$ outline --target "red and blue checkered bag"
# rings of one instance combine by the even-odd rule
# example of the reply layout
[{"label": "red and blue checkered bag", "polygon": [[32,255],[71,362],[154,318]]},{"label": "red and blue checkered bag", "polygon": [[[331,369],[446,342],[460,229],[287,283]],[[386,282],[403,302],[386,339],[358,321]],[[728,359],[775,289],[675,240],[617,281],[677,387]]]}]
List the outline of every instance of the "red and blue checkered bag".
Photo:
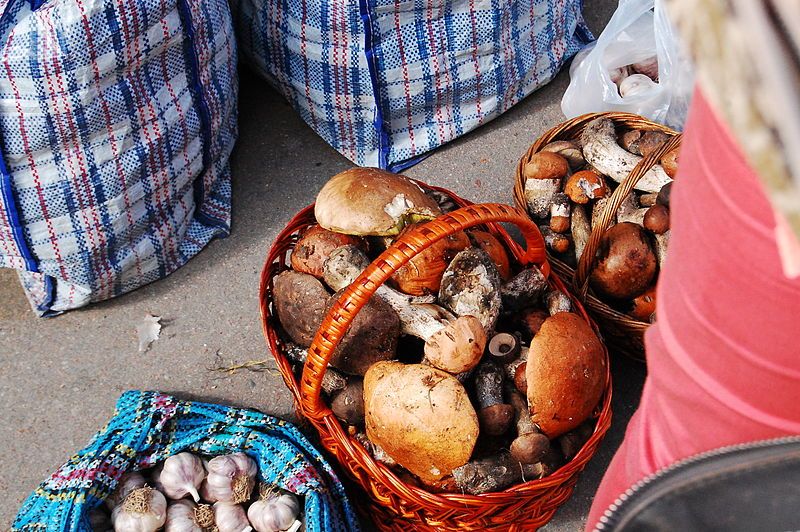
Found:
[{"label": "red and blue checkered bag", "polygon": [[49,315],[116,296],[168,275],[197,253],[213,238],[229,234],[231,189],[228,158],[237,134],[236,114],[237,98],[236,48],[228,0],[0,0],[0,266],[18,269],[30,301],[40,315]]},{"label": "red and blue checkered bag", "polygon": [[123,473],[150,468],[172,455],[185,451],[208,456],[243,452],[255,460],[259,469],[259,480],[303,496],[305,529],[310,532],[359,532],[360,526],[342,485],[326,460],[294,426],[287,422],[255,411],[198,402],[179,401],[173,397],[155,392],[128,391],[119,398],[113,417],[85,448],[78,452],[47,479],[25,500],[12,525],[12,531],[92,532],[88,514],[113,493]]},{"label": "red and blue checkered bag", "polygon": [[281,91],[305,120],[327,143],[356,164],[399,170],[417,161],[423,154],[495,118],[554,77],[564,63],[593,38],[582,19],[582,0],[231,0],[242,57]]}]

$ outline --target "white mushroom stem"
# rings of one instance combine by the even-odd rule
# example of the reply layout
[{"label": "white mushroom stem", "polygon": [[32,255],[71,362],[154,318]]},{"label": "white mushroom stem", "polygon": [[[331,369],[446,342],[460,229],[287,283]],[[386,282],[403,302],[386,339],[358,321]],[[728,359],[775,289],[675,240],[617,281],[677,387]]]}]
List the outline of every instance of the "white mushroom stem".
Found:
[{"label": "white mushroom stem", "polygon": [[631,193],[624,197],[618,209],[616,214],[617,222],[623,222],[622,218],[626,218],[632,215],[635,211],[639,209],[639,205],[637,200],[634,194]]},{"label": "white mushroom stem", "polygon": [[572,235],[575,253],[575,257],[579,260],[582,255],[591,233],[591,227],[584,207],[580,205],[575,205],[572,209],[570,226]]},{"label": "white mushroom stem", "polygon": [[550,208],[552,201],[554,195],[559,192],[561,179],[546,179],[528,178],[525,183],[525,195],[529,212],[532,216],[542,219],[546,218],[550,212]]},{"label": "white mushroom stem", "polygon": [[[600,118],[588,123],[581,136],[584,156],[587,162],[604,174],[620,184],[643,158],[629,152],[618,144],[613,122],[608,119]],[[655,165],[645,173],[635,186],[637,190],[648,192],[658,192],[664,184],[669,183],[671,179],[660,165]]]},{"label": "white mushroom stem", "polygon": [[[379,297],[391,306],[398,314],[401,324],[401,333],[411,335],[426,340],[435,333],[444,328],[446,322],[455,319],[454,315],[445,309],[436,305],[415,303],[421,299],[404,294],[385,285],[380,285],[375,292],[375,296]],[[332,289],[337,291],[351,284],[369,264],[369,260],[363,252],[354,246],[344,246],[334,250],[326,261],[324,267],[324,280]]]},{"label": "white mushroom stem", "polygon": [[[332,367],[328,366],[322,378],[321,387],[324,392],[331,395],[338,391],[343,390],[347,385],[347,380],[342,374]],[[286,348],[286,355],[289,360],[299,364],[305,364],[308,353],[306,349],[290,342]]]},{"label": "white mushroom stem", "polygon": [[643,225],[645,215],[649,208],[641,208],[633,211],[627,212],[623,214],[618,214],[617,219],[617,223],[628,222],[635,223],[639,225]]},{"label": "white mushroom stem", "polygon": [[[595,201],[592,207],[591,218],[591,227],[593,228],[599,225],[601,217],[605,211],[610,198],[610,196],[606,196]],[[616,223],[616,218],[612,217],[609,224],[609,228]]]},{"label": "white mushroom stem", "polygon": [[655,234],[656,248],[655,250],[660,270],[663,269],[665,260],[666,260],[667,250],[670,238],[670,232],[669,230],[662,234]]},{"label": "white mushroom stem", "polygon": [[572,308],[571,302],[568,296],[559,290],[554,289],[547,294],[545,298],[549,314],[552,316],[560,312],[570,312]]}]

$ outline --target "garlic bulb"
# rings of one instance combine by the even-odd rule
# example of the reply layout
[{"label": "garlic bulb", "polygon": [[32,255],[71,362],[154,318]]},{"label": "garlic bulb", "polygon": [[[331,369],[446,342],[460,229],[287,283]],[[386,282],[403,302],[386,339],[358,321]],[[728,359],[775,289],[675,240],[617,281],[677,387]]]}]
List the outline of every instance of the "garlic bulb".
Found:
[{"label": "garlic bulb", "polygon": [[207,504],[201,504],[197,505],[191,501],[185,499],[170,503],[167,509],[165,532],[205,532],[214,526],[214,514],[211,506]]},{"label": "garlic bulb", "polygon": [[628,66],[623,66],[613,69],[609,70],[609,75],[613,83],[619,85],[620,82],[631,74]]},{"label": "garlic bulb", "polygon": [[122,503],[115,507],[112,513],[112,523],[116,532],[154,532],[164,525],[166,518],[166,500],[163,494],[156,490],[149,487],[144,487],[133,490],[129,493]]},{"label": "garlic bulb", "polygon": [[257,465],[255,461],[242,452],[227,455],[217,456],[206,463],[208,475],[201,489],[203,498],[211,502],[224,501],[240,504],[249,500],[256,481]]},{"label": "garlic bulb", "polygon": [[643,74],[632,74],[624,79],[619,85],[619,93],[623,98],[633,96],[644,93],[651,90],[656,86],[655,82],[647,76]]},{"label": "garlic bulb", "polygon": [[183,452],[167,458],[153,476],[154,484],[168,497],[175,500],[180,499],[190,494],[196,503],[200,501],[198,490],[206,474],[203,464],[200,458],[187,452]]},{"label": "garlic bulb", "polygon": [[300,511],[298,498],[290,492],[279,493],[262,484],[261,490],[261,498],[249,507],[247,515],[256,532],[276,532],[288,529],[296,521]]},{"label": "garlic bulb", "polygon": [[253,529],[248,521],[244,508],[240,505],[221,501],[214,503],[213,508],[215,522],[219,532],[251,532]]},{"label": "garlic bulb", "polygon": [[143,475],[138,472],[131,472],[123,475],[118,482],[115,490],[105,501],[109,510],[113,510],[121,501],[125,499],[128,494],[135,489],[145,486],[146,481]]},{"label": "garlic bulb", "polygon": [[633,64],[632,68],[635,73],[639,73],[647,76],[654,81],[658,81],[658,62],[657,57],[654,56]]}]

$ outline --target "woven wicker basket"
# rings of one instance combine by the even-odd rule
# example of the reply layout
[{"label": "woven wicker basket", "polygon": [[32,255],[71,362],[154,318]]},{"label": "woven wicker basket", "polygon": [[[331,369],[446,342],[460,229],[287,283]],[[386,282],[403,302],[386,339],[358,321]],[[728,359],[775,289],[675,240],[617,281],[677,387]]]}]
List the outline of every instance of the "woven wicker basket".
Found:
[{"label": "woven wicker basket", "polygon": [[[503,491],[481,495],[435,494],[405,482],[389,469],[375,460],[342,426],[320,396],[321,380],[330,356],[354,317],[378,286],[384,282],[403,264],[437,240],[467,228],[480,225],[500,239],[510,252],[516,270],[527,264],[538,264],[544,272],[549,272],[543,241],[535,225],[522,213],[512,207],[493,204],[474,206],[445,190],[419,183],[424,188],[445,193],[462,208],[405,234],[367,268],[350,286],[330,310],[310,349],[301,379],[297,379],[286,357],[278,320],[273,315],[272,278],[287,267],[288,257],[300,231],[315,223],[312,205],[301,211],[277,238],[269,254],[261,276],[260,297],[262,322],[265,336],[284,379],[300,407],[300,411],[318,430],[323,446],[336,457],[345,470],[366,492],[371,500],[369,513],[378,528],[385,530],[532,530],[547,523],[561,504],[570,497],[579,474],[593,455],[610,424],[611,377],[607,370],[603,397],[595,412],[596,424],[593,434],[574,458],[548,477],[523,483]],[[519,225],[527,241],[527,252],[514,242],[497,222],[510,222]],[[577,312],[597,329],[578,301],[570,296]],[[569,294],[568,288],[554,275],[549,275],[551,284]]]},{"label": "woven wicker basket", "polygon": [[615,112],[602,112],[583,115],[564,122],[548,131],[535,141],[518,163],[515,176],[514,199],[518,208],[527,212],[524,190],[525,184],[523,169],[533,155],[549,143],[558,140],[574,140],[579,137],[588,123],[600,117],[610,118],[618,129],[656,130],[671,136],[669,141],[643,159],[614,191],[598,224],[593,227],[589,240],[575,269],[551,256],[550,261],[554,271],[573,287],[574,292],[586,306],[591,315],[596,319],[610,348],[640,361],[644,361],[644,335],[651,323],[637,320],[611,307],[596,297],[588,287],[588,278],[593,266],[593,260],[602,236],[609,226],[623,200],[632,190],[641,177],[658,162],[662,155],[679,146],[681,135],[673,130],[634,114]]}]

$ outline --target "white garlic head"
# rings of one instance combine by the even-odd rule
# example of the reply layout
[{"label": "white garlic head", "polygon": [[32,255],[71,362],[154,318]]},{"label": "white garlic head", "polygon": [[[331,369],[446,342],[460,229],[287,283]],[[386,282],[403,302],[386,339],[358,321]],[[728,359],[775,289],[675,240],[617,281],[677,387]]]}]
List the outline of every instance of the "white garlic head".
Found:
[{"label": "white garlic head", "polygon": [[198,457],[188,452],[182,452],[166,459],[160,468],[154,474],[153,479],[156,486],[168,497],[175,500],[191,495],[195,502],[201,501],[198,490],[206,475],[202,460]]},{"label": "white garlic head", "polygon": [[105,501],[108,508],[112,510],[133,490],[145,486],[146,481],[143,475],[138,472],[130,472],[123,475],[118,482],[115,490]]},{"label": "white garlic head", "polygon": [[253,530],[248,520],[245,510],[241,505],[220,501],[213,504],[214,519],[219,532],[249,532]]},{"label": "white garlic head", "polygon": [[249,500],[256,481],[257,471],[257,463],[244,453],[240,452],[228,455],[217,456],[206,463],[208,473],[202,488],[203,499],[213,502],[222,501],[240,504]]},{"label": "white garlic head", "polygon": [[643,74],[633,74],[623,79],[619,86],[619,91],[622,98],[635,96],[649,91],[656,86],[655,82],[647,76]]},{"label": "white garlic head", "polygon": [[212,507],[207,504],[196,504],[189,500],[183,499],[169,504],[167,511],[165,527],[165,532],[205,532],[214,526],[214,517]]},{"label": "white garlic head", "polygon": [[261,498],[249,507],[247,515],[253,528],[258,532],[276,532],[288,529],[298,517],[300,512],[299,501],[294,494],[287,492],[281,493],[261,488]]},{"label": "white garlic head", "polygon": [[166,518],[166,500],[163,494],[156,490],[149,487],[143,487],[131,491],[127,496],[112,512],[112,523],[116,532],[154,532],[164,525]]}]

